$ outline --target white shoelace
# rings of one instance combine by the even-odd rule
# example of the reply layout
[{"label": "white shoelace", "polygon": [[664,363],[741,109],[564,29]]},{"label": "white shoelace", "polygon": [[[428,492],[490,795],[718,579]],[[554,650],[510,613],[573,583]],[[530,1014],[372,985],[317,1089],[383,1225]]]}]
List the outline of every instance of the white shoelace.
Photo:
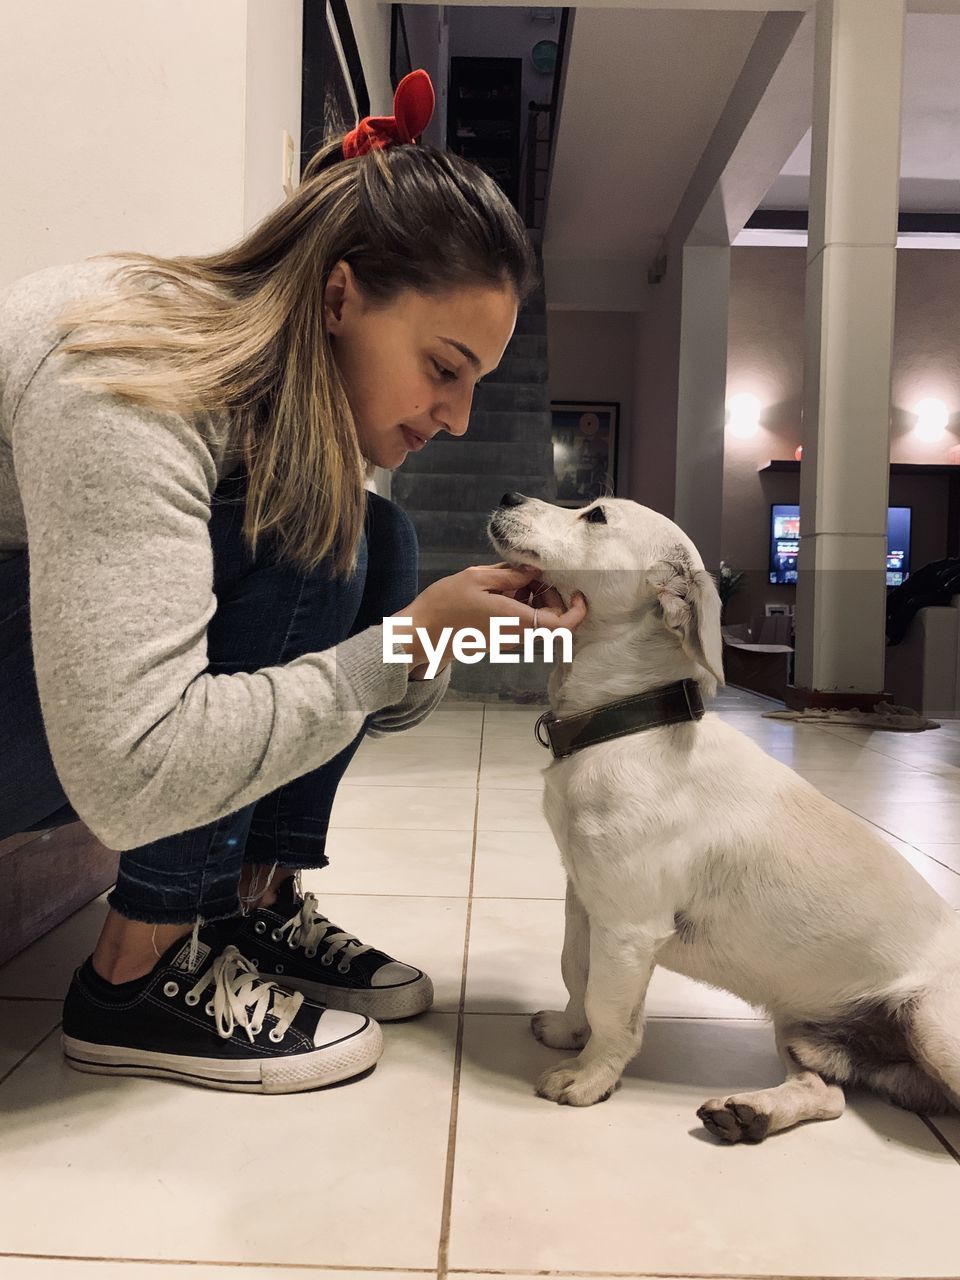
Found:
[{"label": "white shoelace", "polygon": [[210,984],[214,983],[213,1010],[219,1036],[229,1039],[237,1025],[245,1030],[251,1043],[262,1028],[265,1017],[269,1012],[278,1018],[270,1037],[278,1041],[283,1038],[304,999],[303,992],[288,992],[275,983],[261,977],[257,968],[240,953],[236,946],[229,944],[187,994],[199,998]]},{"label": "white shoelace", "polygon": [[327,948],[321,959],[324,964],[331,964],[336,954],[341,953],[338,969],[342,974],[349,971],[351,960],[372,949],[371,945],[365,945],[352,935],[340,930],[318,911],[318,899],[311,893],[305,893],[299,910],[273,933],[278,939],[286,934],[290,945],[301,945],[309,958],[316,955],[320,943],[327,943]]}]

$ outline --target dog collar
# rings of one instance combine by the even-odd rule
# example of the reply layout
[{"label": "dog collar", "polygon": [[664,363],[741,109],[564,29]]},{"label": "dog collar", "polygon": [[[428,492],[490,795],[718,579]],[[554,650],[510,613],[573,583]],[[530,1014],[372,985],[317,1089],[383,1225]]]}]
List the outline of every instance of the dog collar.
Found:
[{"label": "dog collar", "polygon": [[[555,758],[562,758],[588,746],[655,727],[700,719],[705,714],[698,681],[687,679],[666,686],[612,702],[573,715],[558,717],[550,710],[538,718],[534,734],[541,745],[550,749]],[[547,733],[548,742],[541,737],[541,725]]]}]

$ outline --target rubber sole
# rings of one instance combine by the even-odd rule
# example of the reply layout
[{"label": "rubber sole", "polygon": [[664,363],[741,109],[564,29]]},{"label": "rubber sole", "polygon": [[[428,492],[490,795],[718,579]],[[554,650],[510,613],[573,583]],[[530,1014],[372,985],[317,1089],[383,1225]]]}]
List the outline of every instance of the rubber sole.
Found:
[{"label": "rubber sole", "polygon": [[209,1088],[250,1093],[280,1094],[304,1091],[338,1083],[369,1071],[379,1061],[383,1048],[382,1033],[378,1024],[370,1021],[356,1032],[340,1041],[316,1050],[275,1058],[236,1060],[202,1058],[86,1042],[61,1034],[61,1044],[66,1062],[76,1070],[97,1074],[135,1076],[176,1079]]},{"label": "rubber sole", "polygon": [[388,1022],[416,1016],[430,1008],[435,997],[432,980],[425,974],[419,979],[401,986],[358,990],[315,983],[286,973],[276,981],[282,981],[284,988],[301,991],[310,1000],[333,1009],[361,1014],[380,1022]]}]

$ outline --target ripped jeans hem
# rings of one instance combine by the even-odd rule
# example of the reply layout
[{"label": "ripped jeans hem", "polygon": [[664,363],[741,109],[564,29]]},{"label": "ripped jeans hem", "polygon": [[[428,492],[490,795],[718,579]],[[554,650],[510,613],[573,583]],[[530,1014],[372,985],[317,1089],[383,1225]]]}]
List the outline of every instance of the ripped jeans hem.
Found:
[{"label": "ripped jeans hem", "polygon": [[124,901],[113,889],[107,896],[107,905],[118,914],[131,921],[149,924],[183,924],[208,923],[232,918],[241,914],[241,904],[237,895],[230,904],[216,903],[202,911],[200,905],[190,909],[171,909],[144,908]]}]

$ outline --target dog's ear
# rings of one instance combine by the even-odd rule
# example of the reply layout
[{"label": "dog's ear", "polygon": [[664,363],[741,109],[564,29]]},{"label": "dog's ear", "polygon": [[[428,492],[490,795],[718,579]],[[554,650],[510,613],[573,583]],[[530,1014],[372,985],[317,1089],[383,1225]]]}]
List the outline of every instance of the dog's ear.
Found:
[{"label": "dog's ear", "polygon": [[722,640],[720,620],[721,603],[715,582],[706,570],[694,568],[684,547],[678,545],[654,571],[653,576],[665,625],[678,635],[685,653],[713,676],[720,685],[725,684],[722,662]]}]

